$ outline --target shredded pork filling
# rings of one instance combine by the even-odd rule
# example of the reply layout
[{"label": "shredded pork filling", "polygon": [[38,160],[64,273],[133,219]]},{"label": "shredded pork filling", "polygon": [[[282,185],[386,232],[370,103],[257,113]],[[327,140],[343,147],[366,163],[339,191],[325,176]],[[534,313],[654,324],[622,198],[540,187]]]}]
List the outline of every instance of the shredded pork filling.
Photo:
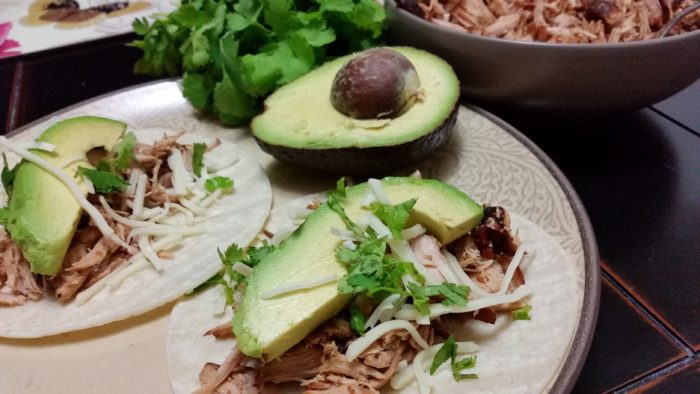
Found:
[{"label": "shredded pork filling", "polygon": [[[353,361],[349,363],[344,354],[348,344],[358,338],[351,328],[345,316],[341,313],[321,326],[278,359],[266,363],[243,356],[236,347],[223,364],[207,363],[201,371],[199,377],[202,384],[198,394],[210,393],[229,394],[246,393],[255,394],[272,385],[293,382],[300,382],[305,394],[377,394],[381,388],[386,386],[398,370],[400,361],[411,362],[422,349],[406,330],[396,330],[386,333],[368,347]],[[461,267],[479,288],[489,293],[497,293],[503,282],[507,268],[520,245],[519,239],[511,233],[510,218],[506,210],[499,207],[488,207],[479,226],[447,247],[456,256]],[[519,302],[479,310],[474,312],[443,315],[428,325],[413,324],[422,338],[430,345],[459,332],[467,320],[476,319],[492,324],[496,321],[497,311],[517,309],[523,305]],[[439,266],[446,263],[441,251],[443,247],[435,237],[423,234],[410,240],[411,247],[418,260],[430,270],[440,275]],[[232,337],[232,325],[228,322],[208,331],[204,335],[212,335],[219,339]],[[525,282],[522,271],[518,267],[508,287],[508,294]],[[372,312],[372,306],[363,312],[367,315]],[[230,362],[235,358],[235,365]]]},{"label": "shredded pork filling", "polygon": [[[695,0],[417,0],[398,0],[398,4],[413,13],[436,24],[475,34],[517,40],[564,43],[589,43],[634,41],[652,39],[662,26],[685,8],[693,4]],[[700,29],[700,12],[695,12],[684,19],[672,30],[671,35]]]},{"label": "shredded pork filling", "polygon": [[[0,233],[0,306],[15,306],[22,305],[28,301],[41,299],[46,293],[53,293],[60,302],[67,302],[73,299],[77,294],[93,285],[128,261],[131,255],[108,237],[103,236],[95,224],[85,213],[80,222],[63,261],[61,269],[57,275],[50,277],[31,274],[29,262],[22,256],[22,252],[3,229]],[[138,144],[134,149],[134,157],[138,165],[126,170],[125,174],[126,179],[137,168],[145,172],[148,177],[144,205],[148,208],[164,207],[166,202],[178,202],[179,197],[168,193],[168,189],[172,187],[172,171],[167,164],[167,159],[174,150],[181,150],[187,166],[191,171],[191,146],[178,143],[177,139],[184,134],[180,133],[160,139],[152,145]],[[111,208],[118,214],[125,217],[130,215],[135,195],[121,192],[107,196]],[[95,195],[89,195],[88,199],[101,214],[120,239],[127,240],[131,230],[129,226],[115,221],[98,202]],[[135,239],[128,242],[135,252],[139,250],[138,244]],[[160,252],[159,258],[172,258],[168,252]],[[209,149],[216,147],[219,142],[215,142]]]}]

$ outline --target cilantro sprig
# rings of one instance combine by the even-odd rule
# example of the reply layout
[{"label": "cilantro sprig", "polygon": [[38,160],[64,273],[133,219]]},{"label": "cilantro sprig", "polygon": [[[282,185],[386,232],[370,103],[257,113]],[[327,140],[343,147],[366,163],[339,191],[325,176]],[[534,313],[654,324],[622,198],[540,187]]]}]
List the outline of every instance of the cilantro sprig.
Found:
[{"label": "cilantro sprig", "polygon": [[93,185],[96,193],[101,194],[107,194],[124,191],[128,187],[129,183],[120,176],[112,172],[82,167],[78,167],[78,172],[89,180]]},{"label": "cilantro sprig", "polygon": [[513,320],[531,320],[531,317],[530,312],[532,308],[531,304],[527,304],[522,307],[513,311],[512,316]]},{"label": "cilantro sprig", "polygon": [[98,162],[96,166],[97,170],[108,172],[120,173],[129,168],[132,160],[134,160],[134,150],[138,142],[135,136],[131,133],[126,133],[116,145],[111,153],[110,157],[104,159]]},{"label": "cilantro sprig", "polygon": [[368,48],[379,44],[385,21],[384,9],[373,0],[319,0],[299,2],[288,0],[183,0],[179,8],[170,14],[151,23],[144,18],[133,21],[134,30],[140,37],[131,45],[143,50],[143,56],[134,66],[135,73],[159,76],[182,74],[183,94],[195,108],[216,114],[222,123],[232,125],[245,124],[261,110],[263,98],[281,86],[306,73],[330,58]]},{"label": "cilantro sprig", "polygon": [[440,366],[449,360],[451,369],[454,379],[458,381],[464,379],[473,379],[479,377],[475,374],[462,374],[461,371],[467,369],[473,368],[476,364],[476,356],[466,357],[460,360],[457,360],[457,345],[453,336],[451,334],[435,355],[429,371],[431,376],[437,371]]},{"label": "cilantro sprig", "polygon": [[192,153],[192,168],[194,173],[197,177],[201,176],[203,165],[204,153],[206,152],[207,146],[205,143],[194,143]]},{"label": "cilantro sprig", "polygon": [[276,246],[270,245],[266,240],[260,245],[255,247],[251,246],[245,250],[234,243],[227,247],[224,251],[218,250],[220,260],[224,266],[222,272],[216,274],[202,284],[191,291],[188,295],[198,293],[214,285],[223,285],[227,304],[230,305],[234,303],[233,294],[247,283],[248,278],[233,269],[233,265],[238,261],[252,268],[256,267],[265,257],[276,250]]}]

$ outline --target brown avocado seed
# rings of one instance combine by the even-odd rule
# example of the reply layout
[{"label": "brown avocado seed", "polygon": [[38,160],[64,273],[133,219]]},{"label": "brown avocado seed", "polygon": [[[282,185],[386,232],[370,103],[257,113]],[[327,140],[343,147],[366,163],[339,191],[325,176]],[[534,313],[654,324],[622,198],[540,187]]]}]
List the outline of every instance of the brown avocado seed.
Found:
[{"label": "brown avocado seed", "polygon": [[418,75],[412,63],[403,55],[393,50],[386,48],[378,48],[362,52],[347,63],[337,72],[332,84],[330,98],[334,108],[345,115],[357,119],[393,118],[407,110],[419,94],[420,82]]}]

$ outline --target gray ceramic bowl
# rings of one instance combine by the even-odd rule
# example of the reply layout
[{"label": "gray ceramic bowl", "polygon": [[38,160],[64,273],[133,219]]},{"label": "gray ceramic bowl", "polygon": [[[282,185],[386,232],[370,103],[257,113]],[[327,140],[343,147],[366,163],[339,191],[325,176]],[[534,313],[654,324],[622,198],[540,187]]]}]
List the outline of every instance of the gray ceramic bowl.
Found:
[{"label": "gray ceramic bowl", "polygon": [[490,107],[496,107],[508,112],[549,117],[557,120],[595,116],[633,110],[655,103],[678,92],[700,78],[700,31],[648,41],[606,44],[558,44],[514,41],[470,34],[435,25],[396,7],[394,0],[386,0],[385,5],[389,22],[389,40],[392,45],[407,45],[427,50],[442,57],[452,65],[460,79],[464,99]]}]

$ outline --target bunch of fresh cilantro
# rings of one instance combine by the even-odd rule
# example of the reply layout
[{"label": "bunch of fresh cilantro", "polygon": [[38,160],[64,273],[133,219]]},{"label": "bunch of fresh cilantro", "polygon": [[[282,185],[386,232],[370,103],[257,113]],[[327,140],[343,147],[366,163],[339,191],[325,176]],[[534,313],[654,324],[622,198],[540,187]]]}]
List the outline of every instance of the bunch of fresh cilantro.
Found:
[{"label": "bunch of fresh cilantro", "polygon": [[170,14],[151,23],[144,19],[136,19],[133,24],[134,30],[142,39],[134,41],[132,45],[143,50],[143,56],[135,65],[135,73],[174,76],[182,73],[183,94],[195,108],[216,114],[221,122],[228,125],[243,125],[261,110],[263,98],[281,86],[308,72],[313,68],[331,58],[378,45],[384,26],[385,16],[383,8],[373,0],[183,0],[179,8]]}]

